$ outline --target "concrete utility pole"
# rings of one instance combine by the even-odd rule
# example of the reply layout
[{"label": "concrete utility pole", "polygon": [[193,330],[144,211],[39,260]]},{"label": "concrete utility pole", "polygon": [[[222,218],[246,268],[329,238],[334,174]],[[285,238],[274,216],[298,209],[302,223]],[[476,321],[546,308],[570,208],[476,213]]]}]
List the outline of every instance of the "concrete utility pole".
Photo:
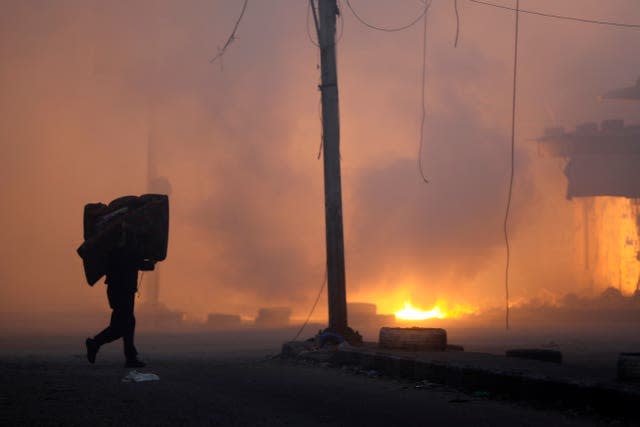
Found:
[{"label": "concrete utility pole", "polygon": [[339,13],[336,0],[318,0],[319,18],[317,24],[321,58],[321,83],[323,142],[326,236],[326,248],[328,291],[329,321],[328,331],[339,333],[352,344],[362,342],[362,337],[348,327],[347,316],[342,208],[341,189],[340,156],[339,107],[336,61],[336,17]]}]

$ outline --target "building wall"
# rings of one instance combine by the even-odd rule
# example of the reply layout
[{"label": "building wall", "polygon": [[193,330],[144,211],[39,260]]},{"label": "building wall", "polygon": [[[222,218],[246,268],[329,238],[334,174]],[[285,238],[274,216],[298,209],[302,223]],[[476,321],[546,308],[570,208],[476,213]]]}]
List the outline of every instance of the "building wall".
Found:
[{"label": "building wall", "polygon": [[576,257],[582,265],[588,293],[598,294],[608,287],[613,287],[620,290],[624,295],[630,295],[636,290],[640,273],[640,263],[638,259],[639,244],[638,223],[638,201],[620,197],[574,198],[576,223],[581,225],[576,230],[575,236],[576,248]]}]

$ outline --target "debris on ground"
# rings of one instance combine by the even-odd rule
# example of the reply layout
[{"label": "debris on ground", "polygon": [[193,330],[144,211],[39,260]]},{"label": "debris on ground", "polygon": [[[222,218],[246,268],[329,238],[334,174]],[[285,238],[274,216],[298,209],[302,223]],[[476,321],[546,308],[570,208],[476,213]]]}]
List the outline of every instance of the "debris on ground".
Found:
[{"label": "debris on ground", "polygon": [[414,385],[415,390],[416,389],[429,389],[437,387],[441,386],[440,385],[426,380],[423,380],[418,382]]},{"label": "debris on ground", "polygon": [[157,381],[160,379],[158,375],[151,373],[147,373],[139,372],[135,370],[131,370],[122,380],[122,382],[132,382],[139,383],[137,382]]},{"label": "debris on ground", "polygon": [[480,390],[472,393],[472,396],[476,398],[488,398],[490,397],[490,393],[486,391]]}]

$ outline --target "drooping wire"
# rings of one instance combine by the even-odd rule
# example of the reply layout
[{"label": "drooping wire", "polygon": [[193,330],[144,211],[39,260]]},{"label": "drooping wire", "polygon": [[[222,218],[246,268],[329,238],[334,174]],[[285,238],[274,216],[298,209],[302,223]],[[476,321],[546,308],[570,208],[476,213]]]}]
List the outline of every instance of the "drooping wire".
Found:
[{"label": "drooping wire", "polygon": [[[518,13],[525,13],[544,17],[577,22],[592,24],[611,26],[629,28],[640,28],[640,24],[629,24],[609,21],[586,19],[569,16],[545,13],[531,10],[520,9]],[[492,3],[480,0],[467,0],[473,3],[508,10],[514,11],[517,10],[511,7]]]},{"label": "drooping wire", "polygon": [[425,7],[423,11],[414,19],[408,23],[399,27],[381,27],[371,24],[366,21],[355,11],[350,2],[350,0],[345,0],[348,7],[359,22],[368,27],[375,30],[387,32],[395,32],[402,31],[411,27],[421,20],[426,14],[430,4],[430,2],[425,3]]},{"label": "drooping wire", "polygon": [[340,1],[341,0],[337,0],[337,4],[338,10],[337,19],[341,20],[340,21],[340,30],[338,33],[336,37],[336,45],[339,43],[342,38],[344,30],[344,20],[341,12],[342,10],[342,5]]},{"label": "drooping wire", "polygon": [[309,20],[311,12],[313,8],[313,12],[316,31],[316,36],[319,40],[319,31],[315,9],[315,7],[313,4],[313,0],[309,0],[309,3],[307,8],[306,23],[306,30],[307,36],[310,42],[315,46],[319,48],[320,47],[319,43],[315,41],[311,34]]},{"label": "drooping wire", "polygon": [[[308,19],[309,11],[313,11],[314,26],[315,26],[318,42],[317,44],[312,41],[319,49],[320,47],[320,31],[318,18],[317,13],[314,2],[314,0],[309,0],[309,5],[307,13],[307,29],[308,27]],[[318,101],[318,112],[320,124],[321,133],[320,137],[320,141],[317,158],[319,160],[321,157],[324,146],[324,136],[323,132],[324,130],[322,112],[322,102],[321,97]],[[308,31],[309,37],[310,35]],[[318,68],[320,67],[318,64]]]},{"label": "drooping wire", "polygon": [[315,301],[305,321],[294,337],[291,341],[295,341],[300,335],[304,329],[307,325],[316,307],[323,292],[325,286],[327,282],[327,271],[325,268],[325,273],[323,281]]},{"label": "drooping wire", "polygon": [[239,25],[245,13],[248,4],[248,0],[245,0],[240,14],[229,37],[228,38],[223,47],[218,49],[218,53],[208,62],[212,63],[221,58],[224,54],[229,46],[235,41],[236,37],[236,33]]},{"label": "drooping wire", "polygon": [[426,118],[426,103],[425,98],[426,76],[426,61],[427,39],[427,19],[428,15],[426,12],[429,8],[432,2],[428,2],[425,6],[425,12],[423,16],[424,20],[423,31],[422,67],[421,86],[421,114],[420,135],[418,157],[418,167],[420,175],[424,183],[429,183],[429,181],[426,177],[423,169],[422,160],[422,155],[424,143],[424,130]]},{"label": "drooping wire", "polygon": [[512,199],[514,177],[515,171],[515,130],[516,110],[517,88],[518,41],[519,31],[519,0],[516,0],[515,17],[514,59],[513,64],[513,78],[512,101],[511,139],[510,179],[509,181],[508,194],[503,227],[506,249],[505,284],[505,295],[506,303],[505,326],[508,331],[510,327],[509,288],[510,251],[508,231],[508,222]]},{"label": "drooping wire", "polygon": [[458,0],[454,0],[454,8],[456,19],[456,32],[454,44],[454,48],[457,48],[459,38],[460,24],[460,19],[458,7]]},{"label": "drooping wire", "polygon": [[317,160],[321,159],[324,147],[324,133],[322,110],[322,102],[321,98],[318,98],[318,115],[320,123],[320,127],[321,131],[319,147],[318,146]]}]

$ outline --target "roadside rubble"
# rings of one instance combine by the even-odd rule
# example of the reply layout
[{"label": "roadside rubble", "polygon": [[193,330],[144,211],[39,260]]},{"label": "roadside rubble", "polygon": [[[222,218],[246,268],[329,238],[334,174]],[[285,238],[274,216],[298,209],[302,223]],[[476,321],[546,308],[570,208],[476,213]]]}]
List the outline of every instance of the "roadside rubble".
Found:
[{"label": "roadside rubble", "polygon": [[282,358],[299,363],[308,363],[315,366],[339,368],[345,372],[375,378],[386,376],[414,382],[412,388],[428,390],[437,387],[460,390],[468,394],[470,399],[502,399],[539,402],[553,407],[572,408],[593,408],[601,413],[638,419],[637,404],[640,400],[640,384],[619,382],[614,379],[606,381],[590,378],[586,372],[577,371],[556,363],[481,353],[465,352],[458,348],[436,352],[416,352],[379,349],[375,343],[366,343],[361,346],[352,346],[346,343],[326,343],[321,347],[315,338],[302,342],[287,342],[282,345]]}]

